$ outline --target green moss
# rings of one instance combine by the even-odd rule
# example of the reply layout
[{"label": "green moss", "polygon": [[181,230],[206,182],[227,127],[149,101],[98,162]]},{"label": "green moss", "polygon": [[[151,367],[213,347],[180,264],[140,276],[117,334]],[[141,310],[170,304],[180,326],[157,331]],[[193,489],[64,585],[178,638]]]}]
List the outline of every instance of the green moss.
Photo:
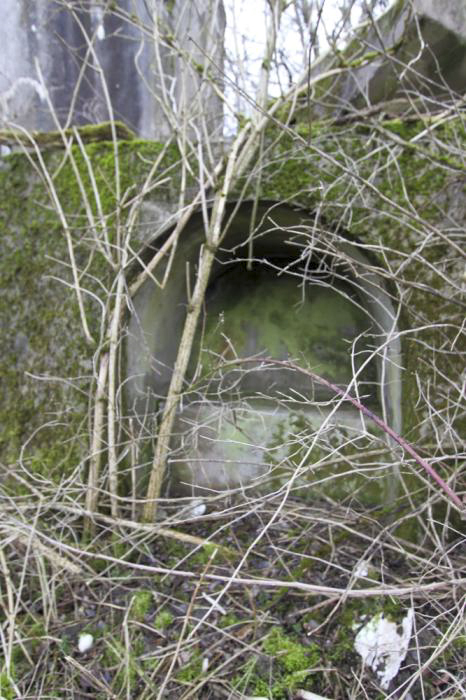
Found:
[{"label": "green moss", "polygon": [[143,621],[145,617],[150,610],[153,603],[153,596],[152,592],[148,591],[138,591],[133,597],[131,601],[131,614],[132,618],[139,621]]},{"label": "green moss", "polygon": [[173,615],[168,611],[162,611],[157,614],[153,623],[155,628],[162,631],[168,628],[172,623],[174,619]]},{"label": "green moss", "polygon": [[284,634],[280,628],[276,627],[271,632],[263,643],[263,651],[276,659],[283,670],[287,673],[292,673],[299,672],[308,673],[310,668],[318,664],[321,655],[318,646],[315,644],[305,647]]},{"label": "green moss", "polygon": [[[120,198],[118,202],[114,143],[104,140],[111,132],[109,124],[87,126],[80,131],[99,195],[98,205],[84,155],[76,141],[67,156],[55,148],[45,148],[55,136],[44,135],[42,157],[68,224],[80,277],[86,316],[95,345],[91,348],[84,338],[62,222],[39,175],[41,167],[36,154],[15,153],[1,160],[0,180],[3,202],[0,214],[0,238],[2,243],[0,320],[10,331],[0,336],[0,370],[2,377],[0,454],[3,463],[14,464],[23,445],[22,464],[44,488],[43,476],[50,482],[50,488],[82,470],[89,443],[87,415],[90,390],[93,384],[93,364],[96,347],[100,344],[102,310],[108,306],[108,291],[113,285],[115,274],[113,262],[102,253],[105,240],[111,245],[116,240],[117,224],[124,227],[129,208],[127,204],[139,191],[156,159],[161,156],[160,168],[154,175],[153,182],[162,177],[167,181],[156,190],[161,200],[168,200],[176,188],[177,176],[173,168],[178,158],[176,148],[139,140],[122,125],[116,125],[118,137],[132,138],[118,143]],[[96,226],[90,227],[78,178],[84,189]],[[20,487],[11,475],[6,484],[16,491],[27,491],[28,478]]]},{"label": "green moss", "polygon": [[[33,141],[40,149],[49,148],[64,148],[63,137],[68,141],[75,138],[75,129],[68,128],[64,130],[63,134],[57,131],[42,132],[32,131],[27,137],[22,131],[12,130],[0,130],[0,144],[13,145],[21,144],[26,147],[30,147]],[[114,132],[117,139],[129,141],[136,138],[135,133],[123,123],[118,121],[113,123],[109,122],[105,122],[96,124],[89,124],[76,128],[79,136],[84,144],[100,141],[112,141]]]},{"label": "green moss", "polygon": [[4,700],[13,700],[16,696],[15,690],[13,685],[10,679],[12,674],[9,674],[4,671],[0,671],[0,697]]},{"label": "green moss", "polygon": [[[455,669],[464,666],[464,660],[466,652],[466,635],[461,634],[456,637],[450,639],[446,646],[442,646],[442,653],[435,658],[432,663],[432,669]],[[434,639],[432,647],[428,651],[432,652],[436,647],[440,639],[445,640],[445,636],[451,631],[444,624],[440,624],[438,638]]]},{"label": "green moss", "polygon": [[196,681],[201,677],[203,673],[202,668],[202,656],[199,651],[195,650],[192,655],[189,661],[176,675],[177,680],[186,683],[192,683]]},{"label": "green moss", "polygon": [[237,676],[232,681],[235,688],[249,695],[265,696],[279,700],[287,698],[295,688],[310,689],[318,679],[313,672],[313,668],[320,665],[321,652],[317,644],[303,645],[290,636],[284,633],[280,628],[276,627],[267,635],[262,644],[262,650],[269,660],[269,664],[264,663],[260,656],[250,658]]},{"label": "green moss", "polygon": [[219,619],[217,623],[219,627],[224,628],[228,628],[241,623],[241,619],[233,613],[227,613],[226,615],[222,615]]},{"label": "green moss", "polygon": [[261,669],[259,663],[259,658],[256,656],[251,656],[246,662],[242,668],[240,673],[236,674],[232,679],[232,685],[237,691],[250,697],[264,697],[268,698],[275,697],[281,698],[280,693],[278,696],[273,694],[270,683],[261,676]]}]

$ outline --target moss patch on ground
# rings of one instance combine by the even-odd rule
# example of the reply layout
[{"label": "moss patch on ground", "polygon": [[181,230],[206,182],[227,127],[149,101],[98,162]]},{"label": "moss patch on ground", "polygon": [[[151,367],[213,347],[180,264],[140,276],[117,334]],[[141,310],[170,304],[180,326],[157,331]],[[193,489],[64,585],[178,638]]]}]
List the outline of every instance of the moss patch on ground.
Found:
[{"label": "moss patch on ground", "polygon": [[[99,697],[98,693],[135,698],[166,681],[166,695],[176,700],[191,692],[202,698],[216,697],[225,687],[228,692],[284,700],[301,690],[343,700],[363,682],[369,700],[379,700],[380,692],[376,676],[362,665],[353,643],[358,630],[369,618],[381,613],[398,623],[413,604],[418,627],[396,683],[404,684],[441,644],[443,653],[429,667],[422,680],[425,697],[446,682],[445,669],[454,675],[461,668],[465,639],[458,627],[456,605],[445,588],[437,601],[431,591],[402,599],[384,595],[352,598],[351,591],[380,585],[389,586],[407,585],[414,580],[430,581],[435,555],[428,551],[422,560],[419,547],[404,544],[406,557],[393,536],[367,516],[365,526],[347,525],[347,509],[334,507],[331,518],[323,518],[321,509],[281,503],[278,497],[268,511],[246,514],[227,524],[213,520],[190,526],[190,532],[238,549],[235,563],[215,560],[209,564],[194,558],[195,547],[182,542],[130,530],[121,533],[121,559],[114,559],[115,538],[100,530],[94,548],[82,548],[82,573],[71,576],[52,567],[46,558],[30,555],[27,578],[23,580],[24,560],[11,543],[5,546],[13,589],[21,589],[21,605],[16,612],[11,661],[2,678],[4,696],[16,685],[24,696],[40,685],[40,694],[60,695],[64,687]],[[38,518],[35,530],[59,541],[63,526],[62,512],[53,520],[51,508],[47,517]],[[286,584],[295,582],[325,585],[344,596],[311,594]],[[243,553],[280,503],[279,516],[267,524],[266,532],[246,558]],[[364,557],[370,558],[371,578],[354,580],[352,573]],[[93,635],[93,644],[85,653],[78,652],[79,635],[85,632]],[[450,548],[451,565],[459,567],[461,555],[459,546]],[[256,586],[254,580],[283,581],[283,587]],[[410,689],[414,700],[422,697],[419,678]],[[81,547],[62,537],[61,541],[79,552]],[[299,568],[304,556],[310,558],[312,566]],[[46,571],[48,584],[47,597],[41,587]],[[91,562],[97,574],[84,567]],[[175,652],[177,659],[167,678]]]}]

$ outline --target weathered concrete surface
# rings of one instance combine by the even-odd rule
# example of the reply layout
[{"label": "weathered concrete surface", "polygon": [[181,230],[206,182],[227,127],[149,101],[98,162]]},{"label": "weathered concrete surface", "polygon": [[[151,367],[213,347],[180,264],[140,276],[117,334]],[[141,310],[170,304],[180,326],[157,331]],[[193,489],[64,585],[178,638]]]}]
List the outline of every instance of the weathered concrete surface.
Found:
[{"label": "weathered concrete surface", "polygon": [[[424,120],[378,120],[373,126],[368,120],[339,127],[316,126],[309,140],[305,125],[297,126],[295,135],[282,134],[265,162],[258,162],[250,174],[251,195],[256,194],[256,177],[261,177],[260,198],[296,205],[311,213],[316,245],[341,246],[343,231],[352,235],[360,254],[375,257],[368,270],[386,279],[402,344],[400,368],[403,391],[403,435],[443,458],[448,476],[461,449],[460,380],[465,365],[459,342],[464,322],[464,303],[460,295],[465,266],[459,251],[463,245],[466,210],[464,170],[464,127],[461,118],[435,118]],[[26,154],[16,153],[2,160],[0,182],[5,202],[0,213],[0,231],[2,238],[0,321],[5,332],[0,335],[0,371],[3,381],[0,410],[2,463],[37,476],[38,480],[48,479],[51,489],[74,474],[84,482],[89,445],[88,405],[95,383],[101,316],[114,284],[115,271],[99,250],[98,228],[90,226],[70,158],[55,150],[43,154],[68,220],[85,292],[85,307],[96,344],[90,348],[84,341],[63,228],[42,181]],[[173,146],[155,175],[165,185],[149,194],[143,206],[147,216],[143,227],[135,229],[133,251],[146,255],[149,232],[154,236],[179,195],[179,157]],[[163,146],[136,140],[119,143],[122,192],[135,185],[140,192],[145,178]],[[93,167],[111,235],[116,202],[113,144],[107,142],[87,144],[86,151]],[[121,435],[136,440],[141,475],[151,463],[159,407],[147,412],[147,421],[137,421],[142,411],[133,412],[135,400],[128,401],[121,416]],[[371,499],[394,462],[392,457],[362,466],[369,472],[361,487],[340,477],[348,499]],[[179,260],[180,286],[176,300],[177,329],[186,315],[186,261]],[[276,414],[269,420],[273,435],[255,435],[276,444],[281,433],[295,428],[283,417]],[[169,380],[174,355],[161,349],[153,378]],[[317,459],[325,459],[341,448],[333,443],[334,430],[319,439]],[[166,323],[158,326],[166,339],[175,335],[173,311],[162,307]],[[144,366],[133,364],[121,378],[122,391],[128,387],[128,375],[137,382],[145,372]],[[72,148],[80,172],[88,172],[78,145]],[[296,432],[306,431],[305,445],[313,441],[313,421]],[[151,309],[130,300],[129,309],[136,308],[140,318]],[[138,319],[134,317],[125,329],[136,337]],[[284,465],[301,464],[301,454],[296,451]],[[225,430],[231,423],[226,404],[223,415]],[[225,441],[234,446],[235,435],[225,432]],[[147,348],[143,338],[140,347],[142,361]],[[86,181],[88,196],[93,201],[91,182]],[[248,219],[237,230],[250,231]],[[383,338],[377,338],[377,352],[382,352]],[[210,433],[200,432],[199,439],[210,439]],[[183,455],[174,453],[175,467]],[[197,261],[193,250],[191,272]],[[128,283],[135,279],[128,268]],[[375,446],[364,442],[368,452]],[[363,460],[365,448],[357,452]]]},{"label": "weathered concrete surface", "polygon": [[[58,0],[3,0],[0,30],[0,119],[3,127],[16,124],[29,130],[52,130],[58,128],[50,109],[51,104],[59,122],[63,126],[97,123],[111,119],[121,120],[144,138],[165,139],[173,132],[159,101],[166,92],[168,104],[179,114],[189,116],[198,127],[205,117],[210,135],[222,130],[222,106],[205,79],[204,68],[216,80],[217,67],[222,64],[223,37],[225,17],[221,0],[200,0],[151,3],[152,11],[144,0],[123,0],[110,9],[111,3],[105,7],[97,0],[67,4]],[[189,60],[180,57],[176,44]],[[159,56],[154,48],[159,44]]]},{"label": "weathered concrete surface", "polygon": [[[199,337],[191,356],[188,383],[194,380],[194,390],[187,392],[175,429],[170,472],[174,492],[190,495],[208,493],[210,489],[241,488],[270,476],[273,462],[275,485],[278,471],[290,470],[289,456],[300,454],[307,465],[316,462],[316,451],[306,460],[303,433],[308,430],[309,438],[323,425],[323,434],[341,434],[361,431],[362,422],[355,408],[340,405],[334,391],[285,366],[240,365],[228,368],[228,362],[240,358],[271,358],[280,362],[294,361],[346,390],[348,386],[357,386],[357,393],[399,433],[401,426],[400,342],[397,336],[397,313],[381,276],[377,275],[366,255],[344,235],[338,236],[316,226],[315,214],[263,201],[256,209],[258,224],[253,232],[253,267],[246,267],[254,205],[250,202],[238,207],[229,206],[226,218],[236,211],[211,272]],[[170,263],[170,274],[163,289],[148,279],[134,299],[126,346],[126,406],[135,423],[148,432],[167,393],[189,303],[186,288],[187,268],[192,272],[189,288],[194,287],[196,265],[206,235],[201,214],[193,217]],[[337,500],[346,494],[340,482],[332,494]],[[367,499],[380,500],[383,484],[379,490]],[[227,368],[217,369],[224,361]]]},{"label": "weathered concrete surface", "polygon": [[466,4],[461,0],[448,0],[448,3],[443,0],[413,0],[413,7],[416,12],[438,22],[448,29],[456,34],[466,42]]},{"label": "weathered concrete surface", "polygon": [[[447,4],[441,0],[398,0],[375,24],[367,22],[359,27],[354,38],[338,57],[334,54],[325,56],[314,69],[314,75],[321,74],[331,68],[340,67],[344,69],[341,74],[325,81],[311,97],[314,112],[318,116],[332,115],[343,116],[356,110],[369,109],[375,105],[390,101],[390,107],[402,112],[421,113],[439,110],[461,98],[466,91],[466,5],[463,0],[450,0]],[[393,102],[395,98],[401,101],[395,107]]]}]

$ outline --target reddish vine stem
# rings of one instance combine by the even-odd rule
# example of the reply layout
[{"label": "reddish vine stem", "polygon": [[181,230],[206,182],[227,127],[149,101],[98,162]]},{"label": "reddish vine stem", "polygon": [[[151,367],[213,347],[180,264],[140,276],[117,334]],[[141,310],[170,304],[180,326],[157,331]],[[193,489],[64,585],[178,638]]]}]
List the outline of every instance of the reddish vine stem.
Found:
[{"label": "reddish vine stem", "polygon": [[328,388],[344,400],[347,400],[353,404],[357,410],[366,416],[376,424],[381,430],[387,434],[409,454],[431,477],[441,488],[460,511],[466,514],[466,508],[459,497],[441,477],[429,463],[419,455],[411,445],[380,418],[362,403],[349,394],[347,390],[342,389],[337,385],[327,380],[319,375],[296,364],[290,361],[267,358],[243,358],[226,363],[221,367],[249,363],[257,363],[277,365],[285,367],[304,374],[311,378],[315,382]]}]

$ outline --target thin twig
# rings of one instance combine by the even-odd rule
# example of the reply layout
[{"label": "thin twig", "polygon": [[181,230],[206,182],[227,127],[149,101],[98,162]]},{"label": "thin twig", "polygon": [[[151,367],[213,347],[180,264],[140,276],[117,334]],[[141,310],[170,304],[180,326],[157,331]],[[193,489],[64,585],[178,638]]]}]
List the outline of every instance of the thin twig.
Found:
[{"label": "thin twig", "polygon": [[[257,586],[263,588],[280,588],[304,591],[310,595],[339,596],[358,598],[382,596],[394,596],[398,597],[413,596],[423,597],[428,593],[447,589],[457,589],[466,586],[466,577],[456,578],[434,582],[427,584],[414,584],[402,586],[394,586],[384,585],[363,589],[338,588],[301,582],[264,578],[257,578],[235,577],[234,584],[244,586]],[[40,537],[60,549],[92,559],[100,559],[120,566],[123,564],[126,568],[153,574],[162,574],[189,579],[198,578],[198,573],[191,571],[146,565],[121,559],[100,553],[95,553],[54,540],[41,532]],[[204,578],[228,584],[232,578],[226,575],[214,574],[206,574]]]},{"label": "thin twig", "polygon": [[[102,455],[104,422],[105,414],[105,397],[108,373],[108,352],[105,352],[100,358],[100,363],[94,400],[94,411],[90,451],[88,483],[86,498],[86,510],[93,514],[97,509],[98,497],[98,485],[100,473],[100,467]],[[93,523],[92,519],[86,518],[84,528],[86,533],[92,532],[93,528]]]}]

